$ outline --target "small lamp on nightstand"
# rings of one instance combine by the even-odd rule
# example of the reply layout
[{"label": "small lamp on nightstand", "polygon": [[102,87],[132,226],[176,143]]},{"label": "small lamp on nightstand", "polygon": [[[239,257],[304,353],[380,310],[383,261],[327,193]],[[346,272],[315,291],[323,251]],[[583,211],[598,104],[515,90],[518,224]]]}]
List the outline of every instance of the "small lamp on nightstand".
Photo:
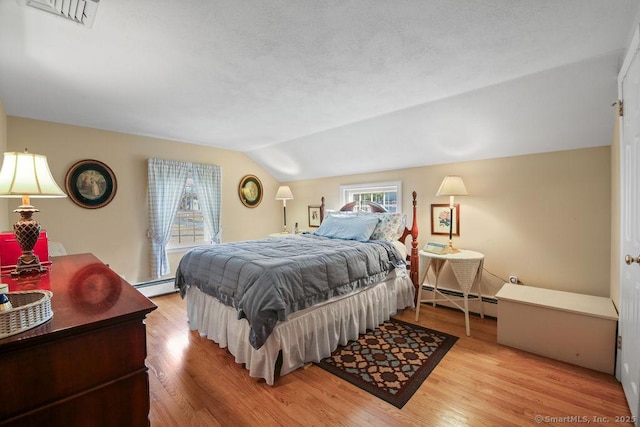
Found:
[{"label": "small lamp on nightstand", "polygon": [[284,223],[283,232],[287,234],[286,215],[286,201],[294,198],[291,189],[287,186],[280,186],[277,191],[275,199],[283,201],[283,213]]},{"label": "small lamp on nightstand", "polygon": [[0,197],[15,198],[22,198],[22,203],[14,212],[20,213],[21,217],[13,226],[15,236],[22,251],[21,255],[18,259],[16,267],[10,274],[17,275],[27,272],[42,272],[47,270],[40,263],[39,257],[32,251],[39,237],[41,228],[39,223],[31,217],[38,210],[30,204],[30,197],[39,198],[51,198],[66,197],[66,195],[55,182],[49,169],[46,156],[28,153],[26,149],[23,153],[13,152],[4,153],[4,158],[0,172]]},{"label": "small lamp on nightstand", "polygon": [[455,208],[454,200],[454,196],[468,195],[468,193],[461,177],[457,176],[446,176],[442,182],[440,187],[437,192],[436,196],[450,196],[450,201],[449,206],[450,210],[449,221],[449,241],[445,253],[457,253],[460,251],[454,247],[452,243],[453,220],[454,220],[453,212]]}]

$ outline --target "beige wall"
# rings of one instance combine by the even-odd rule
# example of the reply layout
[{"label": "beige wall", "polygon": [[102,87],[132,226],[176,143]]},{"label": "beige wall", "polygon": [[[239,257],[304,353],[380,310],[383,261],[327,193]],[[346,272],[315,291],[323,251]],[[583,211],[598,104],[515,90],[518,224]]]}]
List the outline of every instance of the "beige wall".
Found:
[{"label": "beige wall", "polygon": [[[7,147],[7,117],[2,103],[0,100],[0,148],[1,152],[5,152]],[[9,204],[7,199],[0,198],[0,230],[7,230],[11,229],[8,212],[8,208]]]},{"label": "beige wall", "polygon": [[[279,230],[281,221],[281,204],[274,199],[278,183],[246,156],[241,153],[170,141],[67,125],[26,119],[9,116],[7,120],[8,151],[18,151],[27,148],[32,152],[47,155],[52,175],[63,189],[66,173],[73,164],[83,159],[95,159],[106,163],[115,173],[118,185],[117,194],[110,204],[100,209],[85,209],[76,205],[69,199],[32,199],[32,203],[41,210],[35,216],[49,234],[50,240],[62,242],[68,253],[92,252],[133,284],[150,279],[149,245],[146,233],[148,226],[147,201],[147,159],[151,157],[220,165],[223,172],[222,224],[224,242],[263,237]],[[260,178],[264,187],[263,203],[253,209],[246,208],[239,200],[237,188],[242,176],[253,173]],[[172,253],[170,257],[173,272],[182,253]],[[2,210],[11,214],[10,223],[14,223],[13,204]],[[0,118],[0,145],[2,141],[3,122]]]},{"label": "beige wall", "polygon": [[[446,242],[447,236],[430,236],[430,203],[448,203],[448,198],[434,196],[445,175],[462,175],[470,195],[456,199],[461,205],[461,236],[454,240],[455,246],[484,252],[486,256],[483,283],[488,294],[494,294],[509,275],[516,275],[527,285],[609,297],[610,263],[611,178],[610,146],[593,148],[414,168],[410,169],[296,182],[289,183],[295,196],[287,205],[289,219],[308,226],[307,205],[318,205],[321,196],[325,196],[327,208],[339,208],[339,186],[347,184],[401,180],[403,187],[403,212],[410,213],[410,193],[414,190],[418,192],[419,248],[429,241]],[[454,288],[452,276],[443,278],[445,283]]]},{"label": "beige wall", "polygon": [[[456,199],[461,205],[461,236],[455,239],[456,246],[480,251],[486,254],[484,281],[486,294],[493,295],[509,275],[515,274],[527,285],[605,296],[610,296],[611,198],[611,166],[610,146],[586,149],[441,165],[289,183],[296,199],[287,202],[288,224],[299,222],[303,229],[308,228],[307,206],[319,204],[320,196],[325,196],[328,208],[339,207],[339,185],[400,180],[403,185],[403,212],[411,212],[411,190],[418,193],[420,248],[429,240],[445,242],[447,237],[430,235],[430,203],[447,203],[446,198],[434,196],[444,175],[457,174],[463,177],[471,195]],[[54,176],[62,187],[66,172],[75,162],[85,159],[97,159],[110,165],[118,179],[118,191],[114,200],[105,208],[94,210],[83,209],[68,199],[41,199],[32,201],[42,211],[36,215],[53,240],[62,242],[70,253],[92,252],[133,283],[150,279],[147,232],[148,225],[146,199],[146,158],[153,157],[216,164],[223,166],[223,204],[222,221],[224,242],[263,237],[280,229],[282,205],[273,199],[278,183],[246,156],[240,153],[169,141],[13,117],[6,119],[8,151],[25,149],[47,155]],[[257,209],[246,209],[237,198],[237,185],[244,174],[256,174],[263,181],[265,197]],[[443,284],[455,287],[452,276],[446,271]],[[173,271],[182,253],[171,254]],[[4,210],[13,222],[12,205]]]}]

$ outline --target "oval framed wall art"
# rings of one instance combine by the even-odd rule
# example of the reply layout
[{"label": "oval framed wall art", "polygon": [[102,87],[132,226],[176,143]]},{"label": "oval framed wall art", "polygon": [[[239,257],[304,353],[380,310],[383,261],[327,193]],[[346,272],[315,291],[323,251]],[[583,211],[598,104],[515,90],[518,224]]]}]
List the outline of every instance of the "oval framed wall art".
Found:
[{"label": "oval framed wall art", "polygon": [[240,199],[244,206],[251,208],[257,207],[261,202],[263,195],[263,188],[260,180],[254,175],[246,175],[241,179],[238,190]]},{"label": "oval framed wall art", "polygon": [[91,209],[96,209],[106,206],[115,196],[117,189],[117,182],[116,177],[112,170],[105,164],[96,160],[88,159],[77,162],[73,165],[66,174],[65,183],[67,194],[74,203],[84,208]]}]

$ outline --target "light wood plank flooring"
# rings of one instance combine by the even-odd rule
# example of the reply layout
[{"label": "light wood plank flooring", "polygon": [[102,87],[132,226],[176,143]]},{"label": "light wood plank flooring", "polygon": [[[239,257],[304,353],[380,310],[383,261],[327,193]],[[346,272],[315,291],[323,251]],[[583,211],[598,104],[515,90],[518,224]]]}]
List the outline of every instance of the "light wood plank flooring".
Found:
[{"label": "light wood plank flooring", "polygon": [[[150,418],[152,426],[279,426],[519,426],[536,424],[566,426],[588,420],[591,425],[607,424],[632,425],[619,422],[630,415],[621,386],[612,376],[534,355],[496,344],[496,319],[471,317],[471,337],[465,336],[463,313],[451,309],[422,305],[419,324],[461,337],[404,407],[399,409],[345,382],[313,365],[278,379],[273,387],[250,376],[225,349],[189,330],[186,318],[185,302],[176,294],[152,298],[159,307],[147,318],[149,376],[151,401]],[[415,311],[406,309],[398,318],[412,323]]]}]

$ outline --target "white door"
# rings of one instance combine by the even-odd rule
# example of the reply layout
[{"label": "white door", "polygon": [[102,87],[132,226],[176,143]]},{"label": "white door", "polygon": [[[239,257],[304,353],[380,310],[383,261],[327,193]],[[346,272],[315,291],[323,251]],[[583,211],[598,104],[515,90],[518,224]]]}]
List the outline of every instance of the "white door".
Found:
[{"label": "white door", "polygon": [[638,50],[640,46],[640,33],[636,30],[618,78],[619,95],[623,102],[623,112],[620,147],[621,192],[620,196],[621,204],[620,242],[621,246],[619,333],[621,337],[620,370],[620,379],[633,416],[638,420],[640,403],[639,395],[640,379],[640,208],[638,204],[640,200],[640,131],[640,56]]}]

